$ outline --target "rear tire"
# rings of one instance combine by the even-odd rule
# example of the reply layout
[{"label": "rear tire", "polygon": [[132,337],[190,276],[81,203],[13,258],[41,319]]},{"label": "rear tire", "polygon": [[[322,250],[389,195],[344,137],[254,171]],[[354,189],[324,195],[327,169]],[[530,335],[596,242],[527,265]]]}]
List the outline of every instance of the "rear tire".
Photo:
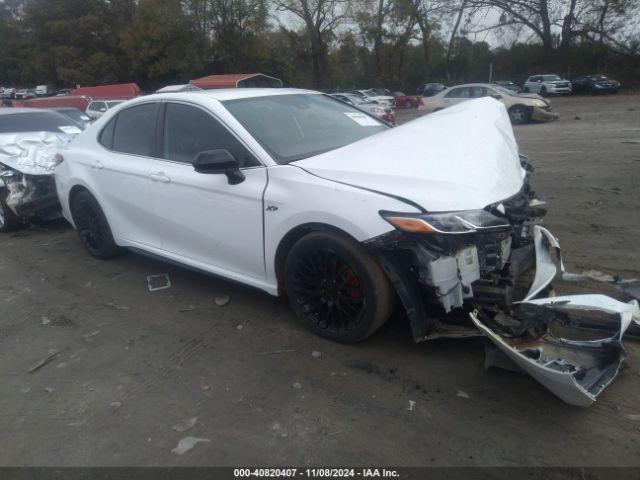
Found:
[{"label": "rear tire", "polygon": [[5,188],[0,188],[0,233],[6,233],[18,230],[24,227],[25,225],[22,221],[8,206],[6,200],[9,191]]},{"label": "rear tire", "polygon": [[414,105],[412,101],[408,100],[406,102],[405,100],[404,107],[407,109],[414,108]]},{"label": "rear tire", "polygon": [[544,87],[541,87],[540,91],[540,95],[545,96],[547,95],[547,88],[543,86]]},{"label": "rear tire", "polygon": [[363,340],[380,328],[390,316],[394,308],[395,295],[389,280],[373,257],[356,242],[342,234],[324,231],[310,233],[299,240],[292,248],[285,262],[285,287],[292,309],[305,326],[318,335],[333,341],[343,343],[355,343]]},{"label": "rear tire", "polygon": [[101,208],[95,198],[87,191],[83,191],[74,196],[71,208],[72,216],[82,244],[93,257],[101,259],[109,259],[115,257],[120,253],[120,249],[114,241],[112,233],[105,216]]}]

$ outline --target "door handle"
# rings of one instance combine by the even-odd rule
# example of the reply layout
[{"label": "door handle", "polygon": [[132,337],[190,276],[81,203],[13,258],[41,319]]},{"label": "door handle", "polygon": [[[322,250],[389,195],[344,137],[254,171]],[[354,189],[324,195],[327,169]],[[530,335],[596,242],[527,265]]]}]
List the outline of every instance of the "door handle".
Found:
[{"label": "door handle", "polygon": [[158,173],[153,173],[149,175],[149,178],[155,182],[168,183],[172,180],[163,173],[165,172],[156,172]]}]

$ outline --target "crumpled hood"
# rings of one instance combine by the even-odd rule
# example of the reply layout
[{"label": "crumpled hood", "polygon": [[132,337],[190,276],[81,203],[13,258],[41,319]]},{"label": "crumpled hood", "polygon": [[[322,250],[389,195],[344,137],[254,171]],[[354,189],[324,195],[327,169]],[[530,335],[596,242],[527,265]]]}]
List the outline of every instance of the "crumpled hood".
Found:
[{"label": "crumpled hood", "polygon": [[429,211],[451,211],[483,208],[488,205],[516,195],[522,187],[525,175],[520,163],[517,146],[506,109],[502,103],[490,98],[482,98],[457,105],[332,151],[292,163],[319,177],[407,199]]},{"label": "crumpled hood", "polygon": [[55,154],[60,150],[76,135],[74,134],[43,132],[28,132],[0,134],[0,163],[23,173],[33,175],[53,175],[56,163]]},{"label": "crumpled hood", "polygon": [[547,103],[549,103],[547,99],[538,94],[530,93],[518,93],[515,97],[534,99],[541,100]]}]

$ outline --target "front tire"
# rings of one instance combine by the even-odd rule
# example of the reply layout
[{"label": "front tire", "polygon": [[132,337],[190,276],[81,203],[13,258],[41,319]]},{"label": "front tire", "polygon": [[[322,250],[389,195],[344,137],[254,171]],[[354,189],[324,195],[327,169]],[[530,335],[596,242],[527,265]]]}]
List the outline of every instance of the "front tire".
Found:
[{"label": "front tire", "polygon": [[16,216],[12,210],[7,206],[6,200],[8,193],[7,188],[0,188],[0,233],[7,233],[18,230],[24,227],[25,225],[18,216]]},{"label": "front tire", "polygon": [[547,94],[547,88],[543,86],[544,87],[541,87],[540,91],[540,95],[542,96],[546,96]]},{"label": "front tire", "polygon": [[74,222],[82,244],[93,257],[101,259],[109,259],[117,256],[121,251],[114,241],[112,233],[105,216],[101,208],[95,198],[87,191],[82,191],[73,198],[71,209]]},{"label": "front tire", "polygon": [[372,334],[384,324],[393,311],[395,296],[389,280],[373,257],[356,242],[342,234],[324,231],[311,233],[300,239],[292,248],[285,263],[285,289],[295,314],[313,332],[327,339],[342,343],[355,343],[363,340]]},{"label": "front tire", "polygon": [[516,125],[520,125],[526,123],[529,119],[529,113],[527,108],[521,105],[517,105],[510,108],[508,112],[512,124]]},{"label": "front tire", "polygon": [[404,107],[407,109],[414,108],[414,105],[412,101],[408,100],[406,102],[405,100]]}]

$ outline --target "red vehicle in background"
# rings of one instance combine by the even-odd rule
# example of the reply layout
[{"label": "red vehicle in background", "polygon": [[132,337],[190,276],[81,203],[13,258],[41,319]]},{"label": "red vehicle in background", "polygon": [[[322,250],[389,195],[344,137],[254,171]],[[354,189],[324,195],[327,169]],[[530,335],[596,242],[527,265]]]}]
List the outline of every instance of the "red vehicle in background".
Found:
[{"label": "red vehicle in background", "polygon": [[399,91],[393,93],[396,108],[417,108],[424,104],[421,96],[411,96]]},{"label": "red vehicle in background", "polygon": [[92,100],[92,98],[84,95],[64,95],[66,96],[37,98],[25,100],[12,100],[13,107],[40,108],[67,108],[65,107],[75,108],[84,112]]},{"label": "red vehicle in background", "polygon": [[80,95],[90,97],[94,100],[128,100],[136,97],[143,93],[136,83],[127,83],[125,84],[117,84],[88,87],[81,87],[71,91],[68,96],[76,96]]}]

